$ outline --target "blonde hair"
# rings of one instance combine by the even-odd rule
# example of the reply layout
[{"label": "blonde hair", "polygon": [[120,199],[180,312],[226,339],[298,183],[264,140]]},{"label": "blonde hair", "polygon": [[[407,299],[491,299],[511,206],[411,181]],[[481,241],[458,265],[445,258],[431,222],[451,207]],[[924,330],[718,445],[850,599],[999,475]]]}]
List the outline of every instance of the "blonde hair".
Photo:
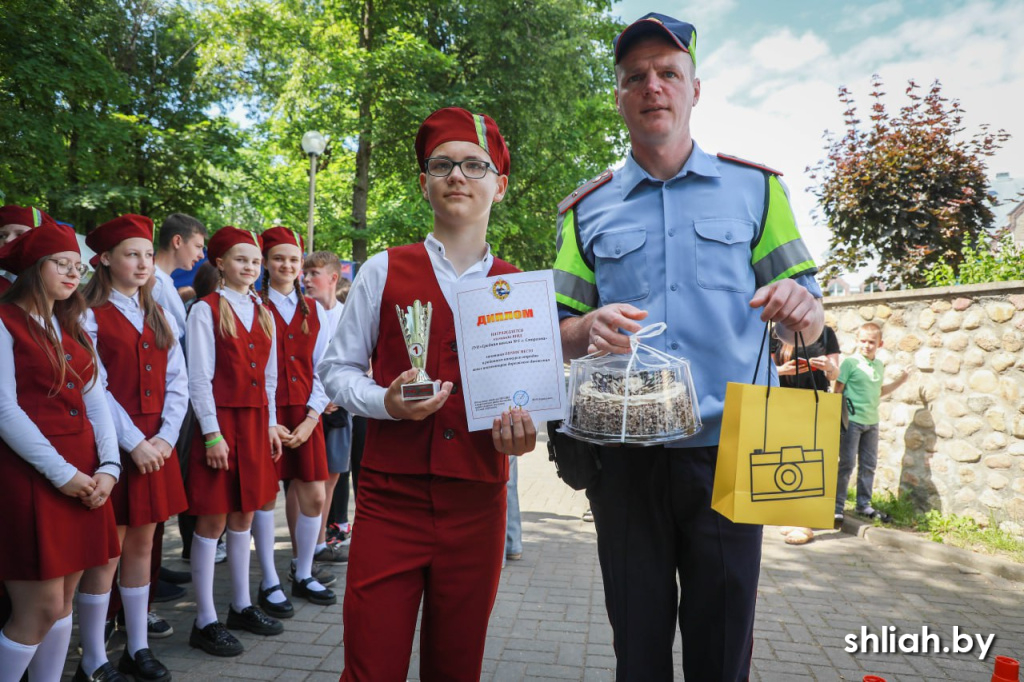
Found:
[{"label": "blonde hair", "polygon": [[[233,312],[225,296],[219,295],[218,308],[220,320],[218,326],[218,330],[222,337],[238,338]],[[255,306],[260,325],[267,337],[273,339],[275,326],[271,314],[261,303],[254,286],[250,284],[248,292]],[[224,287],[223,273],[219,270],[217,289]]]},{"label": "blonde hair", "polygon": [[880,341],[882,337],[882,332],[881,328],[877,323],[871,322],[866,322],[859,327],[859,331],[865,331],[871,333]]}]

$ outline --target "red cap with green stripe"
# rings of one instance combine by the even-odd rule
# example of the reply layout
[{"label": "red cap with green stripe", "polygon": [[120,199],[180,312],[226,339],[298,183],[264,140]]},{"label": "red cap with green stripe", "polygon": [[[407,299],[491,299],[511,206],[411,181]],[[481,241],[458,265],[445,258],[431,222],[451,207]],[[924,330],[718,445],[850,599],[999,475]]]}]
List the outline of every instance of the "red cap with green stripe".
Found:
[{"label": "red cap with green stripe", "polygon": [[421,125],[415,141],[415,151],[421,171],[425,172],[426,160],[438,146],[446,142],[455,141],[464,141],[478,145],[487,153],[500,175],[508,175],[510,171],[510,160],[509,151],[495,121],[485,114],[474,114],[462,108],[448,107],[433,112]]}]

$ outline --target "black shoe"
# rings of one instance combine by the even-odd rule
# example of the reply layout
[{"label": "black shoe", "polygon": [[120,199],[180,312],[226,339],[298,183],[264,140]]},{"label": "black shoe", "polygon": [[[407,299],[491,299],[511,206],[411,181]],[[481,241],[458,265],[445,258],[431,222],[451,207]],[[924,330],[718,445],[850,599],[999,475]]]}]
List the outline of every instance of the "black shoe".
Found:
[{"label": "black shoe", "polygon": [[284,629],[283,625],[280,621],[268,616],[257,607],[251,605],[240,612],[235,611],[233,607],[229,605],[229,611],[227,621],[227,627],[231,629],[243,629],[258,635],[276,635],[282,633]]},{"label": "black shoe", "polygon": [[844,520],[844,514],[840,513],[835,513],[834,518],[834,530],[841,530],[843,526]]},{"label": "black shoe", "polygon": [[148,637],[152,639],[160,639],[169,637],[174,633],[174,629],[168,622],[153,611],[147,612],[147,629]]},{"label": "black shoe", "polygon": [[159,579],[152,591],[151,601],[155,603],[175,601],[179,600],[185,596],[186,592],[184,588]]},{"label": "black shoe", "polygon": [[161,566],[159,570],[159,580],[176,585],[180,585],[190,583],[192,579],[191,573],[187,571],[176,571],[163,566]]},{"label": "black shoe", "polygon": [[194,623],[189,640],[189,646],[196,648],[200,648],[212,655],[226,657],[238,656],[243,653],[244,648],[240,641],[229,632],[222,623],[216,621],[200,629]]},{"label": "black shoe", "polygon": [[324,548],[314,554],[315,561],[323,563],[347,563],[349,559],[349,544],[337,543],[339,544],[329,544]]},{"label": "black shoe", "polygon": [[325,606],[332,605],[337,603],[337,598],[335,594],[332,590],[325,588],[319,591],[308,588],[310,584],[317,581],[313,576],[302,580],[296,580],[292,585],[292,596],[303,598],[314,604]]},{"label": "black shoe", "polygon": [[85,674],[80,663],[73,678],[73,682],[129,682],[111,663],[106,662],[90,675]]},{"label": "black shoe", "polygon": [[269,600],[269,596],[276,591],[281,591],[283,595],[282,586],[279,584],[266,589],[260,589],[258,595],[258,605],[266,614],[274,618],[283,619],[293,618],[294,614],[294,608],[290,601],[286,599],[282,602],[276,603]]},{"label": "black shoe", "polygon": [[149,682],[167,682],[171,681],[171,675],[167,668],[157,660],[149,648],[144,648],[137,651],[133,658],[126,647],[118,664],[119,671],[134,676],[136,682],[141,680]]}]

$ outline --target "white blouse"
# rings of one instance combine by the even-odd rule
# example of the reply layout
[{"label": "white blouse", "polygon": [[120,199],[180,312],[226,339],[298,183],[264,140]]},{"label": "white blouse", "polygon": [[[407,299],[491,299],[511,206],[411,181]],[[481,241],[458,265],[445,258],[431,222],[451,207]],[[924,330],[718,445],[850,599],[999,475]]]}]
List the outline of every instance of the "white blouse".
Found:
[{"label": "white blouse", "polygon": [[[213,377],[216,370],[216,349],[212,311],[206,301],[197,301],[191,308],[187,319],[186,344],[189,395],[203,435],[220,431],[213,392]],[[242,294],[227,288],[221,288],[216,291],[226,299],[245,328],[251,331],[259,322],[255,313],[255,303],[248,293]],[[277,425],[276,414],[277,361],[276,338],[272,338],[269,357],[265,372],[265,387],[268,401],[269,417],[268,428]],[[222,367],[221,370],[231,372],[231,368]]]},{"label": "white blouse", "polygon": [[[307,401],[307,406],[320,414],[324,411],[329,402],[321,381],[315,370],[326,350],[333,333],[327,313],[320,303],[314,301],[316,314],[320,324],[320,329],[314,345],[312,360],[313,374],[313,382],[311,394]],[[270,287],[269,292],[269,298],[286,324],[290,324],[298,308],[298,295],[295,289],[288,295],[282,294]]]},{"label": "white blouse", "polygon": [[[0,381],[0,437],[19,455],[58,488],[70,482],[78,470],[55,449],[20,405],[17,400],[13,337],[0,320],[0,376],[9,377],[9,380]],[[96,473],[106,473],[118,480],[120,473],[120,456],[116,432],[106,398],[102,369],[99,378],[86,386],[83,396],[87,417],[92,425],[101,465],[97,468]],[[56,317],[52,317],[52,322],[58,337],[62,339],[62,332]],[[38,317],[32,316],[36,321],[41,323]]]}]

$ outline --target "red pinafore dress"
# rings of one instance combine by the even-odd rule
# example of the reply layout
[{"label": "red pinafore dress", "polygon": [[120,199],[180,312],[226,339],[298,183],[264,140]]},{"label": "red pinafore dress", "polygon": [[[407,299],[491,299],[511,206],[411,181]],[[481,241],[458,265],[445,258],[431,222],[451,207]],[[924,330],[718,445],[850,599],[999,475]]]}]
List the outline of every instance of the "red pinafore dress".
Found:
[{"label": "red pinafore dress", "polygon": [[[128,414],[136,427],[148,438],[155,436],[161,427],[166,388],[166,373],[170,349],[158,349],[153,330],[144,323],[141,335],[129,320],[110,302],[93,309],[97,325],[97,351],[108,372],[108,391]],[[119,483],[114,489],[111,498],[117,524],[133,527],[166,521],[169,517],[185,510],[188,506],[176,451],[157,471],[146,474],[139,471],[130,454],[121,450],[122,473]]]},{"label": "red pinafore dress", "polygon": [[[4,482],[5,492],[0,497],[0,580],[50,580],[106,563],[121,553],[112,507],[109,503],[91,511],[79,499],[65,495],[23,459],[9,444],[0,439],[0,481]],[[90,352],[76,341],[63,328],[61,344],[69,368],[62,380],[53,367],[51,346],[38,344],[44,330],[25,311],[13,304],[0,304],[0,319],[12,336],[18,403],[61,456],[83,473],[92,476],[100,464],[92,425],[87,417],[83,393],[93,379],[95,369]]]}]

